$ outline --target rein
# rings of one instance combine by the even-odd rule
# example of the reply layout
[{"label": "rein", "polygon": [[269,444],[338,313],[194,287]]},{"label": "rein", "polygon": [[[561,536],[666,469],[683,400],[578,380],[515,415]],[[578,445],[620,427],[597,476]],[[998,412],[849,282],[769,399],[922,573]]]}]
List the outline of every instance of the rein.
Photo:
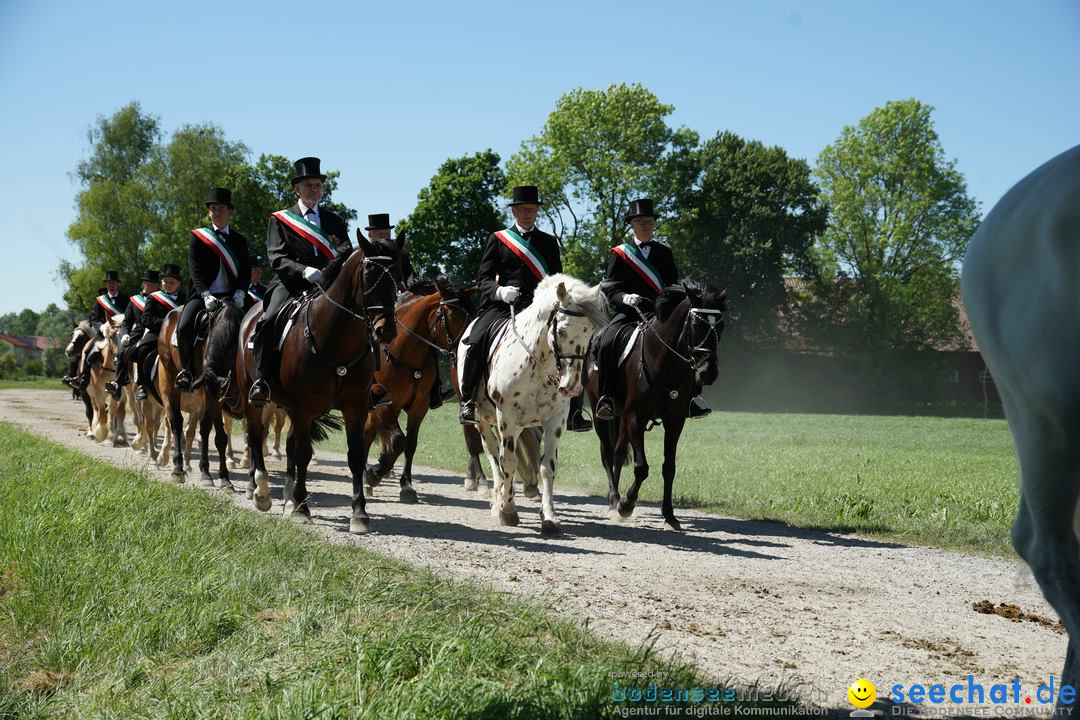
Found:
[{"label": "rein", "polygon": [[[564,360],[586,360],[586,354],[566,354],[561,352],[557,332],[553,334],[552,348],[555,359],[557,374],[546,373],[546,377],[550,385],[558,387],[564,368]],[[537,367],[543,366],[539,360],[521,337],[516,326],[516,313],[513,305],[510,305],[511,319],[510,325],[514,335],[518,342],[524,349]],[[553,308],[545,325],[545,330],[550,331],[556,316],[559,313],[575,317],[586,317],[586,313],[568,308],[560,304]]]}]

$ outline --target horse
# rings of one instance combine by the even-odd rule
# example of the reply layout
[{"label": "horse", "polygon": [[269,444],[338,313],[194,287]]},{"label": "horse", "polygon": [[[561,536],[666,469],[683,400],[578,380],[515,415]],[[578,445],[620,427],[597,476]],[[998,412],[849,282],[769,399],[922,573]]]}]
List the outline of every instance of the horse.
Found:
[{"label": "horse", "polygon": [[[376,435],[381,438],[383,449],[377,465],[368,467],[366,485],[374,486],[389,473],[399,455],[405,452],[405,464],[400,477],[400,500],[409,503],[417,503],[417,495],[412,486],[412,464],[417,445],[419,429],[429,409],[431,386],[438,381],[438,365],[431,350],[448,357],[452,365],[456,360],[457,345],[474,313],[469,291],[451,286],[443,277],[414,285],[411,290],[400,297],[394,311],[399,331],[392,342],[383,346],[384,364],[375,374],[375,380],[389,390],[390,405],[371,410],[365,424],[365,441],[370,445]],[[397,419],[403,410],[407,417],[406,433],[402,433]]]},{"label": "horse", "polygon": [[[548,535],[560,533],[560,524],[554,508],[553,492],[558,446],[569,408],[570,399],[582,391],[580,379],[587,344],[592,333],[606,322],[606,301],[599,286],[591,286],[571,276],[559,273],[545,277],[535,289],[532,303],[507,321],[495,342],[489,369],[477,407],[478,429],[492,468],[493,480],[491,514],[502,525],[517,526],[520,521],[513,497],[513,476],[524,458],[523,476],[535,476],[538,469],[542,482],[541,533]],[[458,373],[464,360],[465,342],[459,343]],[[537,434],[532,428],[542,427],[542,458]],[[519,453],[534,443],[536,452]]]},{"label": "horse", "polygon": [[[626,518],[633,514],[640,488],[649,473],[643,437],[652,421],[664,427],[663,498],[661,510],[666,528],[681,531],[681,524],[674,515],[672,503],[672,485],[676,470],[677,445],[689,412],[689,403],[703,385],[710,385],[717,377],[717,345],[724,326],[723,313],[726,308],[726,292],[689,283],[666,287],[655,301],[656,317],[640,324],[627,357],[620,369],[625,391],[621,408],[616,408],[616,417],[609,421],[597,420],[594,427],[600,441],[601,462],[608,476],[610,516],[614,519]],[[621,468],[626,461],[628,443],[633,449],[635,478],[625,497],[620,498],[619,483]],[[586,388],[594,415],[599,396],[597,367],[591,366],[587,375]]]},{"label": "horse", "polygon": [[124,319],[122,314],[116,314],[107,319],[100,327],[103,338],[95,343],[88,343],[84,349],[83,362],[85,362],[85,353],[92,345],[96,345],[102,352],[102,361],[91,368],[90,379],[86,392],[93,410],[93,417],[87,435],[101,443],[111,443],[113,448],[128,443],[124,421],[129,393],[122,393],[119,399],[112,397],[104,388],[106,382],[115,377],[118,345],[117,330]]},{"label": "horse", "polygon": [[64,383],[71,387],[74,399],[83,401],[87,425],[86,437],[93,437],[93,407],[89,395],[78,387],[76,383],[86,350],[90,347],[90,343],[95,333],[89,321],[83,320],[77,324],[72,322],[72,335],[65,349],[65,353],[69,361],[69,374],[64,379]]},{"label": "horse", "polygon": [[[1073,147],[1042,165],[1011,188],[984,219],[968,245],[962,271],[961,291],[975,340],[999,392],[1017,452],[1020,472],[1020,505],[1011,533],[1013,548],[1029,566],[1046,599],[1059,615],[1069,637],[1061,685],[1080,686],[1080,555],[1078,503],[1080,496],[1080,389],[1080,307],[1077,303],[1076,279],[1080,273],[1080,146]],[[1062,702],[1059,694],[1057,711],[1073,706]]]},{"label": "horse", "polygon": [[[370,519],[366,512],[363,484],[368,450],[364,428],[370,405],[370,391],[376,357],[375,342],[389,342],[396,334],[394,305],[402,264],[402,239],[370,241],[357,231],[359,249],[342,253],[324,269],[322,282],[301,298],[281,344],[278,377],[268,379],[273,404],[288,410],[291,427],[287,441],[287,479],[284,491],[285,510],[294,521],[310,522],[306,476],[312,453],[312,441],[325,432],[327,414],[334,408],[342,411],[348,447],[348,461],[352,477],[350,532],[357,534],[370,532]],[[271,506],[269,479],[263,454],[265,431],[262,409],[253,407],[245,399],[256,374],[249,341],[263,307],[259,302],[247,313],[242,325],[240,349],[236,356],[236,370],[244,416],[247,421],[247,444],[250,455],[249,489],[258,510],[267,511]]]},{"label": "horse", "polygon": [[[276,459],[281,459],[281,437],[288,422],[288,416],[286,411],[269,402],[263,409],[263,424],[266,431],[263,442],[263,453],[265,458],[269,453],[269,435],[272,430],[274,434],[273,454]],[[231,468],[248,468],[250,464],[250,454],[245,442],[242,456],[240,460],[236,459],[232,441],[232,428],[234,417],[227,411],[223,410],[223,420],[228,438],[227,457]],[[246,438],[246,418],[242,423],[242,437]]]},{"label": "horse", "polygon": [[164,402],[165,413],[174,445],[172,456],[173,463],[172,478],[181,483],[185,477],[184,456],[185,444],[190,448],[191,442],[185,443],[182,411],[189,411],[189,423],[199,422],[201,444],[200,471],[200,484],[205,487],[215,487],[209,468],[209,433],[212,426],[215,431],[215,443],[218,453],[218,487],[226,492],[233,492],[225,452],[227,442],[221,412],[221,396],[226,393],[230,384],[238,340],[241,310],[227,298],[206,316],[207,336],[201,352],[194,353],[192,392],[183,392],[175,387],[175,378],[179,370],[179,353],[172,343],[182,308],[170,310],[162,324],[158,339],[158,354],[157,389]]}]

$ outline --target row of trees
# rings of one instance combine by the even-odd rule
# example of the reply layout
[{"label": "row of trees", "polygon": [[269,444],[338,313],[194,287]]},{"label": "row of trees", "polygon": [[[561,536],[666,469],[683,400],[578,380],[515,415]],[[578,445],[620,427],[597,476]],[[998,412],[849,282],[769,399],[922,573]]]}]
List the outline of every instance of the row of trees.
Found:
[{"label": "row of trees", "polygon": [[[602,90],[574,90],[561,97],[542,128],[505,161],[490,149],[445,161],[419,194],[415,208],[400,224],[416,267],[472,281],[488,233],[506,224],[505,198],[512,184],[537,184],[544,199],[543,219],[562,241],[566,271],[594,282],[601,277],[610,247],[630,237],[622,215],[632,197],[651,195],[662,213],[658,230],[672,245],[685,277],[729,288],[731,316],[724,345],[739,348],[770,346],[797,332],[804,344],[860,355],[870,368],[891,352],[939,346],[957,338],[957,316],[953,305],[959,261],[978,220],[978,209],[953,161],[948,160],[933,127],[931,107],[913,99],[887,103],[847,128],[811,164],[784,151],[725,131],[703,141],[694,130],[668,124],[673,109],[640,85],[618,84]],[[229,141],[214,125],[185,125],[163,144],[157,120],[132,103],[109,118],[100,118],[90,133],[91,156],[78,165],[78,216],[68,232],[85,262],[60,268],[69,285],[65,298],[72,307],[87,307],[100,282],[100,269],[115,266],[134,279],[143,267],[184,259],[187,230],[202,221],[202,200],[209,185],[221,182],[234,188],[238,225],[255,231],[270,212],[291,203],[289,160],[279,155],[253,155],[243,143]],[[352,220],[356,212],[337,203],[336,209]],[[332,196],[337,174],[331,171],[327,189]]]}]

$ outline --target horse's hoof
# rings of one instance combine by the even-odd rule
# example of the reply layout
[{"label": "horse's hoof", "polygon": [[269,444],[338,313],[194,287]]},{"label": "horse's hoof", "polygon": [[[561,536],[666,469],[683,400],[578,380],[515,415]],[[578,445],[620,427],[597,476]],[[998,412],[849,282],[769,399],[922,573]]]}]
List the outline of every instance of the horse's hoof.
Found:
[{"label": "horse's hoof", "polygon": [[401,488],[399,498],[402,503],[409,504],[416,504],[419,502],[417,492],[410,486],[405,486]]},{"label": "horse's hoof", "polygon": [[609,521],[621,524],[627,522],[627,517],[622,515],[617,509],[613,508],[609,510],[608,517]]},{"label": "horse's hoof", "polygon": [[284,513],[292,520],[302,524],[309,524],[312,522],[309,508],[305,504],[298,506],[291,500],[284,503]]},{"label": "horse's hoof", "polygon": [[472,478],[467,477],[464,481],[464,489],[468,491],[476,491],[478,488],[478,484],[476,480]]},{"label": "horse's hoof", "polygon": [[365,471],[365,475],[364,479],[366,487],[373,487],[378,485],[381,483],[381,479],[375,471],[368,467]]},{"label": "horse's hoof", "polygon": [[663,529],[678,532],[682,532],[682,527],[680,521],[673,519],[665,520],[663,524]]},{"label": "horse's hoof", "polygon": [[259,511],[265,512],[270,510],[272,506],[272,500],[269,494],[265,496],[254,495],[254,504]]},{"label": "horse's hoof", "polygon": [[231,481],[227,479],[221,479],[219,482],[218,489],[219,489],[226,494],[232,494],[235,492],[235,488]]},{"label": "horse's hoof", "polygon": [[254,497],[254,489],[250,487],[248,487],[245,491],[246,498],[251,501]]},{"label": "horse's hoof", "polygon": [[374,498],[374,488],[372,485],[365,483],[363,487],[364,491],[364,496],[369,499]]},{"label": "horse's hoof", "polygon": [[530,499],[539,497],[540,493],[537,486],[530,484],[523,484],[523,494],[526,498],[530,498]]},{"label": "horse's hoof", "polygon": [[232,469],[237,469],[240,467],[238,463],[235,459],[230,458],[229,460],[228,458],[228,466]]},{"label": "horse's hoof", "polygon": [[545,536],[556,536],[561,534],[561,528],[558,522],[548,520],[543,520],[541,526],[541,533]]},{"label": "horse's hoof", "polygon": [[349,532],[353,534],[367,534],[371,531],[369,518],[354,518],[356,517],[350,519]]},{"label": "horse's hoof", "polygon": [[178,471],[174,469],[170,475],[170,479],[174,482],[179,484],[184,482],[185,478],[185,472],[182,470]]},{"label": "horse's hoof", "polygon": [[520,519],[517,510],[509,513],[499,512],[499,519],[500,525],[507,526],[518,526],[520,523]]},{"label": "horse's hoof", "polygon": [[627,505],[624,503],[620,502],[618,506],[618,511],[619,515],[623,518],[628,518],[632,516],[634,511],[634,505]]},{"label": "horse's hoof", "polygon": [[213,477],[209,474],[204,472],[200,474],[199,484],[202,487],[214,488],[214,482]]}]

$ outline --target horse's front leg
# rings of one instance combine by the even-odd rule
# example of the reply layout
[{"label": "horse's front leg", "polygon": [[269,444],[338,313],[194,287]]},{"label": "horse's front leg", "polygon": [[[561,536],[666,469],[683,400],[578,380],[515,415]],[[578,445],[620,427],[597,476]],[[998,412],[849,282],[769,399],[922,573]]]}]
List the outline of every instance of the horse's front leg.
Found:
[{"label": "horse's front leg", "polygon": [[644,428],[645,422],[634,413],[626,422],[626,429],[634,457],[634,465],[635,479],[618,506],[619,514],[623,517],[629,517],[634,511],[640,488],[642,484],[648,476],[649,470],[644,447]]},{"label": "horse's front leg", "polygon": [[[215,432],[215,442],[218,453],[219,463],[219,488],[227,493],[232,493],[234,488],[230,480],[228,466],[228,457],[231,446],[231,435],[232,417],[224,415],[219,407],[213,415],[213,420]],[[229,430],[226,429],[225,422],[229,423]]]},{"label": "horse's front leg", "polygon": [[427,412],[426,403],[419,407],[420,403],[414,403],[412,407],[407,414],[407,422],[404,447],[405,460],[400,482],[400,498],[402,502],[413,503],[418,502],[418,497],[412,485],[412,469],[413,459],[418,443],[419,428]]},{"label": "horse's front leg", "polygon": [[484,445],[479,431],[475,425],[463,425],[463,432],[467,449],[470,457],[468,465],[468,471],[465,478],[464,485],[465,490],[475,491],[487,481],[479,455],[484,451]]},{"label": "horse's front leg", "polygon": [[479,436],[490,463],[492,471],[491,506],[490,510],[492,517],[504,524],[518,524],[504,521],[511,519],[502,514],[502,500],[504,493],[504,485],[512,483],[512,478],[504,475],[501,459],[502,454],[501,435],[481,422],[477,427]]},{"label": "horse's front leg", "polygon": [[345,426],[348,449],[348,462],[352,479],[351,515],[350,520],[350,534],[365,534],[370,532],[370,519],[367,513],[364,487],[368,452],[370,445],[365,427],[368,416],[367,401],[362,401],[354,405],[350,403],[347,410],[343,409],[342,413]]},{"label": "horse's front leg", "polygon": [[306,485],[307,468],[313,453],[310,428],[313,419],[309,417],[298,418],[293,426],[289,439],[289,456],[293,471],[289,476],[285,485],[284,496],[285,503],[284,511],[292,519],[305,523],[311,522]]},{"label": "horse's front leg", "polygon": [[204,487],[214,487],[213,479],[210,473],[209,456],[209,439],[210,431],[213,425],[213,419],[209,408],[205,408],[202,416],[199,420],[199,431],[201,448],[199,464],[200,476],[200,485]]},{"label": "horse's front leg", "polygon": [[500,477],[496,484],[499,492],[493,492],[493,507],[497,507],[497,516],[501,525],[517,526],[520,522],[513,496],[513,477],[518,468],[517,451],[517,444],[521,429],[515,426],[510,425],[501,411],[497,411],[496,415],[499,431],[499,450],[498,461]]},{"label": "horse's front leg", "polygon": [[269,483],[269,476],[266,469],[263,451],[263,438],[265,431],[262,420],[263,416],[261,409],[248,406],[245,413],[246,417],[245,427],[247,452],[250,458],[249,471],[249,483],[247,491],[247,497],[253,500],[257,509],[264,512],[269,510],[272,505],[271,493]]},{"label": "horse's front leg", "polygon": [[169,423],[171,430],[173,449],[172,447],[173,463],[172,477],[175,481],[182,482],[185,476],[184,461],[183,457],[184,453],[185,433],[180,403],[180,391],[172,387],[169,393],[168,400]]},{"label": "horse's front leg", "polygon": [[672,530],[681,530],[681,524],[674,516],[672,501],[672,486],[676,471],[676,456],[678,443],[687,417],[681,415],[664,420],[664,458],[662,470],[664,485],[663,491],[662,514],[665,520],[665,527]]},{"label": "horse's front leg", "polygon": [[562,433],[565,420],[565,413],[559,413],[553,418],[549,418],[543,427],[543,453],[539,473],[542,484],[541,489],[541,532],[545,535],[558,535],[561,531],[560,523],[555,512],[553,498],[553,489],[556,472],[559,439]]}]

